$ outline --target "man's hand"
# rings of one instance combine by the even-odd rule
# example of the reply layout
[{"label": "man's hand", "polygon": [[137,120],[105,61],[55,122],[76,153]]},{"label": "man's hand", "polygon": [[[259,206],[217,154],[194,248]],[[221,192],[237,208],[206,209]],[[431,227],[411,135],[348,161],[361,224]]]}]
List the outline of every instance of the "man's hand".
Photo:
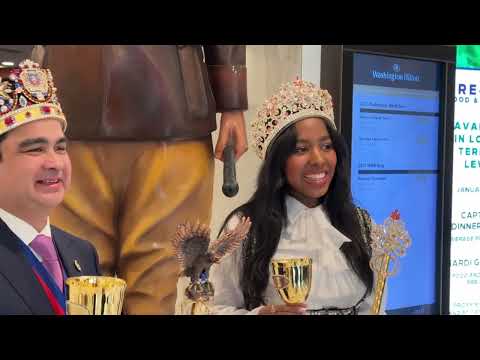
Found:
[{"label": "man's hand", "polygon": [[223,152],[227,144],[230,135],[233,136],[235,143],[235,157],[237,161],[248,149],[244,115],[242,111],[235,111],[233,112],[226,112],[222,113],[218,138],[215,150],[215,157],[223,162]]}]

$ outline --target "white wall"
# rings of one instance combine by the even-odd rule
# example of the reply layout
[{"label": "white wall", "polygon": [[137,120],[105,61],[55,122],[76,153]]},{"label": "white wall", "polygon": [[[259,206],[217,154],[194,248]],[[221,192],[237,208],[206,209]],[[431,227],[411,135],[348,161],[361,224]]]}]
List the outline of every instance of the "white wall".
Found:
[{"label": "white wall", "polygon": [[321,55],[321,45],[302,45],[302,79],[307,80],[312,82],[318,86],[320,86],[320,77]]}]

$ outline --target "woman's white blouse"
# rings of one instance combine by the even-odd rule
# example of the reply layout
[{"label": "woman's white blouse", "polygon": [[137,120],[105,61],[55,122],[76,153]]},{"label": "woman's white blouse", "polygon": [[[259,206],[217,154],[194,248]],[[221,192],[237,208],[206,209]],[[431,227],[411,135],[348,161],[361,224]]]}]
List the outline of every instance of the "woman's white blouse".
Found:
[{"label": "woman's white blouse", "polygon": [[[311,292],[307,300],[308,309],[319,309],[327,307],[347,308],[356,305],[363,297],[366,289],[361,281],[349,266],[340,248],[343,243],[351,241],[332,226],[322,206],[311,208],[307,207],[292,197],[288,196],[286,201],[287,213],[287,226],[282,230],[278,247],[273,258],[300,257],[311,257],[313,261]],[[217,314],[257,314],[260,307],[249,311],[244,308],[244,302],[240,284],[240,279],[242,267],[242,252],[241,247],[230,255],[221,260],[220,264],[213,265],[210,272],[210,278],[215,290],[213,311]],[[267,304],[283,304],[282,299],[275,288],[271,279],[265,293],[265,300]],[[373,299],[373,291],[359,306],[359,314],[369,314]],[[227,224],[227,229],[233,229],[239,221],[239,216],[233,216]],[[180,279],[177,291],[182,291],[188,283],[187,279]],[[380,313],[384,313],[385,295]],[[177,310],[179,305],[177,299]]]}]

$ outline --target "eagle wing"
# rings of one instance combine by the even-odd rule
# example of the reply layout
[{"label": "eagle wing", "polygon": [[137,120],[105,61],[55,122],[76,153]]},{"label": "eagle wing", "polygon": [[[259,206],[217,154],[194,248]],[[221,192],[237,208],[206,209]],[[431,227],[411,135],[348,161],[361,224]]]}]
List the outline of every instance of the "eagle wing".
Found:
[{"label": "eagle wing", "polygon": [[247,236],[251,226],[251,220],[247,217],[242,217],[239,224],[232,230],[224,232],[210,247],[208,250],[211,258],[213,262],[218,263],[220,259],[229,253],[233,252],[241,243]]}]

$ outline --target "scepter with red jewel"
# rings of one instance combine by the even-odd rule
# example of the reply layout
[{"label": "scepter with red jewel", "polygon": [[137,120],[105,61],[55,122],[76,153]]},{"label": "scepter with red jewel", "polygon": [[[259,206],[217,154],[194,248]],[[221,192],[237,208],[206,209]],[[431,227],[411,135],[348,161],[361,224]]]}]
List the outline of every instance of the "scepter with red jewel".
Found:
[{"label": "scepter with red jewel", "polygon": [[387,277],[395,275],[397,273],[399,265],[399,257],[403,257],[406,253],[406,249],[411,245],[411,239],[403,221],[401,220],[399,211],[395,209],[385,221],[383,225],[372,224],[372,229],[371,233],[372,241],[372,257],[370,261],[370,266],[376,275],[376,281],[375,286],[374,299],[371,310],[373,314],[378,314],[380,310],[386,283]]}]

